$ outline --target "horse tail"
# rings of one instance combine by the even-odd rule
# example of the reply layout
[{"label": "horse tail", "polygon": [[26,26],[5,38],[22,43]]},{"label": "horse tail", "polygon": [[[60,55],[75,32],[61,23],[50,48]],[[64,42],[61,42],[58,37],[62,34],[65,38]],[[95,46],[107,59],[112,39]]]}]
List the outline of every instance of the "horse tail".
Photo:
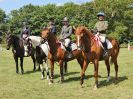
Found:
[{"label": "horse tail", "polygon": [[115,39],[115,44],[114,44],[111,57],[110,62],[112,64],[117,61],[118,56],[120,49],[120,45],[118,41],[116,40]]}]

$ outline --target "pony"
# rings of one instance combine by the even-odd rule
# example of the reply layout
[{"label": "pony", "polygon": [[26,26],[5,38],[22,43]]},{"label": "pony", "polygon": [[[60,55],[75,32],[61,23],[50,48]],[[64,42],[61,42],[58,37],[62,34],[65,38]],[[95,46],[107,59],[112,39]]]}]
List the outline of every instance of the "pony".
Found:
[{"label": "pony", "polygon": [[47,79],[49,79],[50,75],[49,74],[48,62],[47,57],[48,50],[47,49],[46,42],[43,44],[41,44],[41,37],[39,36],[29,36],[28,39],[28,41],[32,41],[30,43],[32,44],[35,49],[35,51],[36,61],[39,66],[39,69],[41,69],[42,75],[41,79],[43,80],[44,78],[44,67],[43,62],[45,65],[45,67],[47,75]]},{"label": "pony", "polygon": [[19,73],[18,62],[18,58],[20,58],[21,73],[23,74],[24,73],[23,66],[23,58],[25,57],[29,57],[30,55],[33,61],[34,65],[33,71],[37,70],[36,69],[36,61],[34,56],[35,50],[32,46],[33,45],[29,45],[28,41],[29,43],[29,39],[26,43],[25,41],[25,45],[27,42],[28,44],[27,46],[24,46],[24,43],[22,39],[21,39],[17,36],[11,34],[7,34],[6,36],[7,50],[9,50],[12,45],[12,50],[14,59],[16,64],[16,73],[18,74]]},{"label": "pony", "polygon": [[[95,80],[94,89],[97,89],[98,87],[98,74],[99,62],[100,60],[104,60],[107,68],[108,73],[107,77],[108,75],[107,81],[109,81],[110,77],[110,62],[113,63],[114,63],[115,69],[115,78],[118,79],[118,66],[117,59],[119,52],[120,48],[119,46],[119,42],[116,40],[112,38],[108,38],[111,43],[112,43],[113,47],[113,48],[108,51],[109,54],[107,58],[103,59],[102,57],[103,53],[103,48],[97,44],[100,43],[95,39],[95,35],[89,30],[85,27],[84,26],[80,26],[76,28],[75,33],[77,40],[77,44],[80,49],[81,50],[85,52],[89,60],[88,61],[86,66],[85,64],[82,70],[81,77],[81,85],[82,85],[84,80],[85,72],[89,63],[92,62],[94,65],[94,74]],[[111,58],[111,59],[109,63],[110,56]]]},{"label": "pony", "polygon": [[77,60],[80,65],[81,69],[82,69],[83,66],[81,65],[86,65],[86,61],[83,60],[86,58],[86,54],[85,56],[83,51],[79,51],[78,49],[73,50],[72,52],[73,56],[70,58],[67,57],[68,51],[66,51],[66,50],[62,44],[63,43],[60,43],[56,36],[50,32],[51,31],[47,28],[44,29],[43,29],[41,33],[41,37],[47,41],[49,46],[49,50],[50,48],[48,55],[48,59],[50,60],[51,72],[51,81],[53,84],[54,74],[54,62],[58,62],[60,67],[60,78],[61,76],[60,80],[61,84],[64,80],[63,69],[63,63],[66,62],[70,61],[74,59],[78,59]]}]

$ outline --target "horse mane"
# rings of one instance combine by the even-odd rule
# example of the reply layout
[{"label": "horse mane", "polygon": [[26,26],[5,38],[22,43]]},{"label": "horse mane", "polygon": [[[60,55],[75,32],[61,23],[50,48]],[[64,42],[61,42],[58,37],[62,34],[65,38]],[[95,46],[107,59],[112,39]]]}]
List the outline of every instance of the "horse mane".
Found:
[{"label": "horse mane", "polygon": [[49,37],[48,41],[50,49],[50,52],[54,55],[56,52],[57,54],[57,49],[58,47],[56,41],[57,43],[57,38],[53,33],[49,33]]}]

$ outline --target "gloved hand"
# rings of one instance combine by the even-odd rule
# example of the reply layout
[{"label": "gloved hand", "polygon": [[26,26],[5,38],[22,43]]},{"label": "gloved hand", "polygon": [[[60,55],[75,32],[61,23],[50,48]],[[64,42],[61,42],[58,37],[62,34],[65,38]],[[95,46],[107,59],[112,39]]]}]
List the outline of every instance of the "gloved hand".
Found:
[{"label": "gloved hand", "polygon": [[93,34],[97,34],[98,30],[96,29],[91,29],[91,31]]},{"label": "gloved hand", "polygon": [[98,32],[94,35],[99,36],[101,34]]}]

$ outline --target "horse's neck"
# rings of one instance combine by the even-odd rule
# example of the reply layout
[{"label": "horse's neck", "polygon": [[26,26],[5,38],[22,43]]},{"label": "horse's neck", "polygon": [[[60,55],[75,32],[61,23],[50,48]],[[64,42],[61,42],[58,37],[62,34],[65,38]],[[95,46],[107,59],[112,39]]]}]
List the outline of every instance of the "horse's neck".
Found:
[{"label": "horse's neck", "polygon": [[91,32],[87,30],[87,31],[83,39],[84,45],[84,50],[87,52],[89,52],[91,48],[91,42],[92,44],[91,39],[94,35],[91,33]]},{"label": "horse's neck", "polygon": [[58,47],[56,43],[57,39],[55,35],[52,34],[51,33],[48,41],[50,49],[50,52],[53,54],[57,53],[57,51]]},{"label": "horse's neck", "polygon": [[31,38],[32,44],[34,47],[39,46],[41,41],[41,37],[37,36],[30,36],[29,38],[30,40]]},{"label": "horse's neck", "polygon": [[17,36],[13,36],[13,44],[12,45],[15,50],[17,48],[20,47],[20,40]]},{"label": "horse's neck", "polygon": [[89,31],[89,30],[85,31],[88,33],[85,33],[89,36],[87,37],[91,39],[94,35]]}]

